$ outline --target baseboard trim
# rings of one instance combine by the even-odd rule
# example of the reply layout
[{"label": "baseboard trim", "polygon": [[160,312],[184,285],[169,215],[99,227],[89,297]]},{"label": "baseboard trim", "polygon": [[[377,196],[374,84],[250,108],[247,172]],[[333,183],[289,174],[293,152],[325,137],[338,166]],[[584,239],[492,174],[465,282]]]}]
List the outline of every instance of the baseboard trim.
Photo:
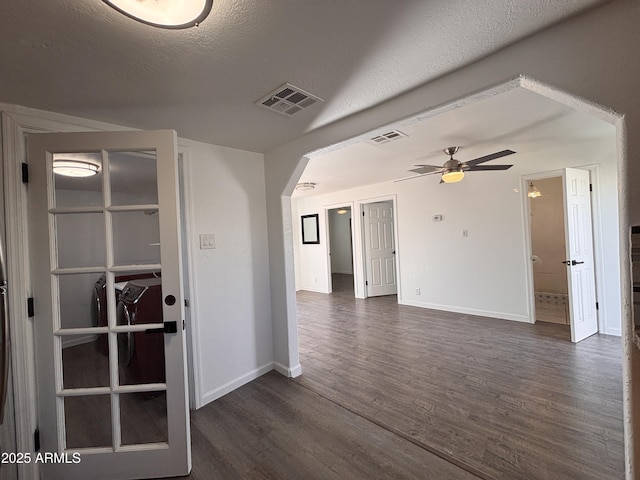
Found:
[{"label": "baseboard trim", "polygon": [[62,343],[62,347],[63,349],[83,344],[94,342],[98,339],[98,335],[87,335],[81,337],[71,338],[61,337],[64,339]]},{"label": "baseboard trim", "polygon": [[425,303],[403,300],[402,300],[397,303],[404,305],[417,307],[462,314],[494,318],[519,322],[524,323],[531,323],[529,317],[524,315],[519,315],[502,312],[497,312],[471,309],[456,307],[445,305]]},{"label": "baseboard trim", "polygon": [[296,378],[302,374],[302,369],[300,364],[290,368],[283,365],[277,362],[273,362],[273,367],[277,372],[286,377],[291,378]]},{"label": "baseboard trim", "polygon": [[274,363],[268,363],[241,376],[219,387],[205,393],[196,404],[196,410],[215,400],[252,381],[274,369]]}]

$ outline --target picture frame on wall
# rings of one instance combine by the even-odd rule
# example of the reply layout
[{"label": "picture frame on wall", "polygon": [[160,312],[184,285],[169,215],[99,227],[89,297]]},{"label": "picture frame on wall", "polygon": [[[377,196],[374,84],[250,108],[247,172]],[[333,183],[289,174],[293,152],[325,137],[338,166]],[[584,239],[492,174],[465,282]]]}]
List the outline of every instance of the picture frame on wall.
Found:
[{"label": "picture frame on wall", "polygon": [[319,233],[319,214],[310,214],[301,216],[302,238],[302,244],[320,244]]}]

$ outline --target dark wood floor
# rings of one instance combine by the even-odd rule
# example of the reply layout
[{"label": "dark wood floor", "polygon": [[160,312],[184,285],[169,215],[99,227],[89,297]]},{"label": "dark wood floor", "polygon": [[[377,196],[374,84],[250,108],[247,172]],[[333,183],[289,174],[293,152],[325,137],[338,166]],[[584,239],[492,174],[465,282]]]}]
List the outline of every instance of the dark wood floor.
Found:
[{"label": "dark wood floor", "polygon": [[334,276],[334,295],[298,292],[298,311],[300,354],[303,373],[297,382],[380,427],[486,478],[535,480],[558,479],[611,480],[624,478],[623,451],[621,343],[618,337],[596,335],[576,345],[569,343],[570,334],[567,326],[541,323],[534,325],[400,306],[395,296],[359,300],[354,298],[349,276],[345,286]]},{"label": "dark wood floor", "polygon": [[570,344],[568,327],[550,324],[531,325],[399,306],[394,296],[359,300],[335,278],[333,295],[298,292],[300,352],[304,375],[292,381],[272,372],[192,413],[193,470],[188,479],[401,479],[618,480],[623,478],[621,353],[620,338],[597,335],[577,345]]}]

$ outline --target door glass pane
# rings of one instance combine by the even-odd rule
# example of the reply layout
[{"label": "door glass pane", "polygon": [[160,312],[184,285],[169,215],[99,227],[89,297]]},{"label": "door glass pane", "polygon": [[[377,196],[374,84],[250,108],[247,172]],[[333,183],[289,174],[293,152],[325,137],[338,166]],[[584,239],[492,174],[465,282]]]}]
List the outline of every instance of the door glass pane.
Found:
[{"label": "door glass pane", "polygon": [[168,443],[167,422],[166,393],[162,392],[149,392],[129,394],[120,394],[121,426],[121,439],[122,445],[127,445],[143,443]]},{"label": "door glass pane", "polygon": [[116,206],[158,204],[156,154],[154,150],[144,152],[109,152],[109,166],[111,190],[111,204]]},{"label": "door glass pane", "polygon": [[[53,155],[54,169],[55,207],[95,207],[103,205],[102,184],[102,160],[101,153],[71,153],[65,154],[58,153]],[[73,174],[77,175],[85,173],[89,176],[69,176]],[[63,173],[55,173],[59,170]]]},{"label": "door glass pane", "polygon": [[158,211],[152,208],[152,210],[119,212],[112,212],[114,261],[114,265],[126,265],[159,264],[160,260],[159,228]]},{"label": "door glass pane", "polygon": [[103,213],[70,213],[68,214],[56,214],[55,219],[56,240],[57,250],[58,268],[89,267],[105,267],[105,226]]},{"label": "door glass pane", "polygon": [[118,333],[118,351],[119,381],[120,385],[159,383],[165,383],[164,335],[162,332],[150,333],[143,331],[138,332]]},{"label": "door glass pane", "polygon": [[77,388],[108,387],[110,383],[109,378],[109,369],[107,353],[107,333],[98,335],[66,335],[61,337],[63,372],[63,388],[68,389]]},{"label": "door glass pane", "polygon": [[60,324],[63,329],[75,328],[102,327],[106,326],[107,312],[107,298],[104,280],[104,274],[95,273],[79,274],[60,275],[53,277],[58,279],[59,297]]},{"label": "door glass pane", "polygon": [[64,406],[66,437],[66,448],[112,447],[111,408],[111,395],[89,395],[68,397],[63,398]]}]

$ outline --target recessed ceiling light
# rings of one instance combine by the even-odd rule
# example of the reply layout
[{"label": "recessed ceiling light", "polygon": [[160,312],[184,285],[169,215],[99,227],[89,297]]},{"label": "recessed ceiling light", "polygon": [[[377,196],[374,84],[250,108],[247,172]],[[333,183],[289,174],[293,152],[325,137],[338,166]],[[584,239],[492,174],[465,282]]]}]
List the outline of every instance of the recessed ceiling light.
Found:
[{"label": "recessed ceiling light", "polygon": [[54,160],[53,165],[53,170],[55,174],[73,177],[87,177],[95,175],[98,173],[99,167],[93,163],[75,160]]},{"label": "recessed ceiling light", "polygon": [[183,0],[179,1],[171,0],[102,0],[107,4],[129,17],[146,24],[162,28],[175,29],[187,28],[199,25],[208,15],[211,11],[213,0]]}]

